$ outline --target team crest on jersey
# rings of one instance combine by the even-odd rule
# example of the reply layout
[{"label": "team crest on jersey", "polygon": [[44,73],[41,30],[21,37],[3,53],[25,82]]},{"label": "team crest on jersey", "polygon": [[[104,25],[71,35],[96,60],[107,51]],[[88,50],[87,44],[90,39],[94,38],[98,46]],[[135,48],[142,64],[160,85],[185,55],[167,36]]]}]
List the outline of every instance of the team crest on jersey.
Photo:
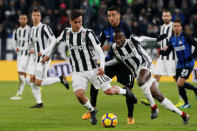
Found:
[{"label": "team crest on jersey", "polygon": [[66,40],[70,40],[69,39],[70,32],[66,32]]},{"label": "team crest on jersey", "polygon": [[182,45],[182,41],[181,42],[180,40],[179,45]]}]

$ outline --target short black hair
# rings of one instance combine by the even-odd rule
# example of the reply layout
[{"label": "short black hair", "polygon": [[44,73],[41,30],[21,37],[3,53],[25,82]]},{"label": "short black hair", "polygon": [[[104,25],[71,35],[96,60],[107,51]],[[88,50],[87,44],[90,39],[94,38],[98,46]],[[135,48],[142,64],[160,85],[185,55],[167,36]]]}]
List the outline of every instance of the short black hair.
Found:
[{"label": "short black hair", "polygon": [[24,13],[20,13],[19,16],[28,16],[28,15]]},{"label": "short black hair", "polygon": [[35,12],[40,12],[41,14],[41,10],[38,8],[36,7],[32,9],[32,13]]},{"label": "short black hair", "polygon": [[107,11],[115,11],[119,13],[121,12],[120,7],[116,6],[113,6],[109,7]]},{"label": "short black hair", "polygon": [[171,13],[170,9],[166,9],[168,8],[164,9],[163,8],[162,13],[165,12],[169,12],[171,15]]},{"label": "short black hair", "polygon": [[73,20],[74,20],[79,17],[83,15],[82,14],[79,10],[73,10],[72,12],[71,10],[70,19]]},{"label": "short black hair", "polygon": [[114,35],[121,33],[122,33],[125,34],[123,33],[121,28],[116,28],[114,31]]},{"label": "short black hair", "polygon": [[181,26],[183,26],[183,24],[181,20],[181,19],[178,18],[173,21],[175,23],[180,23]]}]

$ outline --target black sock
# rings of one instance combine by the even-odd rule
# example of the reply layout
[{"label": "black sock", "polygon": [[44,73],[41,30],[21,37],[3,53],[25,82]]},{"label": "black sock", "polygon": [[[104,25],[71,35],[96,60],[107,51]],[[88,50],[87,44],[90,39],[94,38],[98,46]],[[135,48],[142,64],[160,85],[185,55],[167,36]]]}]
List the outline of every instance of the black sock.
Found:
[{"label": "black sock", "polygon": [[179,87],[179,93],[183,100],[184,100],[185,104],[188,104],[188,100],[186,92],[187,91],[183,88],[185,87]]},{"label": "black sock", "polygon": [[197,88],[196,88],[192,85],[189,83],[185,82],[184,84],[184,88],[191,90],[193,90],[196,96],[197,96]]},{"label": "black sock", "polygon": [[95,107],[96,107],[97,96],[98,94],[98,89],[95,89],[93,85],[91,85],[90,94],[90,101],[92,106]]},{"label": "black sock", "polygon": [[134,103],[130,100],[126,99],[127,106],[128,112],[128,117],[133,117],[134,105]]}]

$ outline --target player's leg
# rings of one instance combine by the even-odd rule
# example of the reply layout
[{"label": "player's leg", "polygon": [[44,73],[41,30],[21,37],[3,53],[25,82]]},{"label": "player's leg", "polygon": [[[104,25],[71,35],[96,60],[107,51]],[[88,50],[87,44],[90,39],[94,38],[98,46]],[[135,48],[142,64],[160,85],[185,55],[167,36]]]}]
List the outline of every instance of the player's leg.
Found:
[{"label": "player's leg", "polygon": [[158,100],[163,106],[171,111],[176,113],[182,117],[184,124],[187,124],[188,123],[189,115],[188,115],[180,110],[168,99],[161,94],[159,90],[156,86],[155,81],[150,88],[152,94],[154,98]]},{"label": "player's leg", "polygon": [[39,63],[37,64],[36,71],[36,76],[37,80],[36,78],[35,83],[37,86],[44,86],[53,84],[57,82],[61,82],[68,90],[69,88],[68,82],[64,78],[63,76],[57,77],[47,77],[47,71],[49,67],[50,63],[50,62],[43,64]]},{"label": "player's leg", "polygon": [[145,69],[141,69],[138,76],[137,77],[137,82],[140,88],[141,88],[143,93],[150,103],[151,109],[151,119],[154,119],[158,117],[158,113],[159,113],[158,109],[153,99],[153,97],[151,93],[150,88],[155,79],[152,79],[151,74],[151,72],[149,70]]},{"label": "player's leg", "polygon": [[[117,73],[117,81],[125,86],[131,91],[132,91],[133,86],[134,82],[134,78],[132,74],[124,64],[123,68],[118,68]],[[133,113],[134,109],[134,105],[133,101],[130,100],[126,98],[126,102],[128,111],[127,122],[127,124],[133,124],[135,123]]]},{"label": "player's leg", "polygon": [[95,125],[97,123],[97,119],[96,116],[97,110],[95,109],[94,108],[89,101],[87,97],[86,98],[84,91],[85,93],[85,89],[89,86],[88,85],[89,80],[87,78],[89,77],[83,77],[86,75],[85,72],[73,72],[72,77],[72,85],[75,95],[80,103],[88,110],[89,110],[91,114],[91,118],[90,120],[92,125]]}]

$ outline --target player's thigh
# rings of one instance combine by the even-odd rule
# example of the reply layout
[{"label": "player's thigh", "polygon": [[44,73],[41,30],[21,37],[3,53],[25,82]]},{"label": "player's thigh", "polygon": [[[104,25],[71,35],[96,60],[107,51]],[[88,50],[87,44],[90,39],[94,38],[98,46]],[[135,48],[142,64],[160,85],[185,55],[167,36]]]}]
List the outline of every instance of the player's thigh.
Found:
[{"label": "player's thigh", "polygon": [[72,75],[72,84],[73,90],[74,92],[79,89],[83,89],[85,91],[88,87],[88,85],[89,81],[87,77],[85,77],[85,75],[81,72],[73,72]]},{"label": "player's thigh", "polygon": [[21,72],[26,72],[27,70],[29,60],[29,56],[23,56],[25,55],[21,56],[21,58],[18,71]]},{"label": "player's thigh", "polygon": [[117,71],[117,69],[116,65],[112,66],[106,66],[105,69],[105,74],[111,78],[112,78],[116,75]]},{"label": "player's thigh", "polygon": [[133,88],[134,80],[135,79],[133,75],[129,69],[125,66],[122,66],[122,68],[119,68],[117,71],[117,76],[116,74],[117,78],[117,81],[125,86],[129,88]]},{"label": "player's thigh", "polygon": [[42,80],[47,77],[47,71],[49,68],[50,62],[48,62],[43,64],[41,63],[37,63],[36,65],[35,74],[35,78],[39,80]]}]

